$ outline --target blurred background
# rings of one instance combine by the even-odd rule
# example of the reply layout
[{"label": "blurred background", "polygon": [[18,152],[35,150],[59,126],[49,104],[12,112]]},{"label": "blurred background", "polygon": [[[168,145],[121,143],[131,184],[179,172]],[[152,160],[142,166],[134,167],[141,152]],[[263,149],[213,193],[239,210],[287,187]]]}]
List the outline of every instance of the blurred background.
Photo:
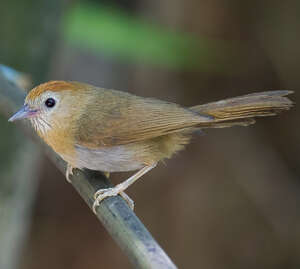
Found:
[{"label": "blurred background", "polygon": [[[28,75],[31,81],[26,88],[48,80],[76,80],[104,87],[122,90],[139,95],[155,97],[189,106],[261,90],[276,89],[290,89],[296,91],[292,98],[296,103],[299,98],[300,28],[300,2],[296,0],[276,1],[258,0],[103,0],[69,1],[53,0],[2,0],[0,12],[0,63],[10,66]],[[187,149],[150,172],[126,192],[136,201],[135,212],[141,219],[179,268],[300,268],[300,140],[299,109],[296,107],[280,116],[259,120],[253,127],[207,130],[205,135],[195,137]],[[128,260],[83,201],[52,163],[11,124],[7,124],[7,116],[0,115],[0,267],[4,269],[71,268],[132,268]],[[112,182],[117,183],[129,176],[121,173],[112,175]]]}]

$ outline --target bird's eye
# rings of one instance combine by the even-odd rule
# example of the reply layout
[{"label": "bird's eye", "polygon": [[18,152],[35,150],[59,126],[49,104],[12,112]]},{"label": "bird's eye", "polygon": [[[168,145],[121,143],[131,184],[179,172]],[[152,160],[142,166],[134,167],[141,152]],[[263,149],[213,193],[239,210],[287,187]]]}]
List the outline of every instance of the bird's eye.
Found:
[{"label": "bird's eye", "polygon": [[53,98],[48,98],[45,102],[46,107],[51,108],[55,106],[56,102]]}]

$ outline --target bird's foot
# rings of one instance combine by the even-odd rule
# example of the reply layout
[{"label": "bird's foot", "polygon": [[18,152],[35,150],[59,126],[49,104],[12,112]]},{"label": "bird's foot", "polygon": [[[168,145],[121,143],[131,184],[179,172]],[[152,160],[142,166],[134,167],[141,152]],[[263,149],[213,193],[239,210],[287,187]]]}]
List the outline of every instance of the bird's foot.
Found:
[{"label": "bird's foot", "polygon": [[101,201],[108,197],[120,195],[127,203],[129,207],[133,210],[134,208],[134,202],[122,189],[120,185],[118,185],[112,188],[101,189],[97,191],[94,195],[95,200],[93,206],[93,211],[96,215],[96,209],[100,204]]},{"label": "bird's foot", "polygon": [[97,191],[94,195],[95,200],[93,206],[93,210],[96,215],[96,209],[99,205],[102,200],[106,198],[111,196],[115,196],[119,194],[123,197],[131,209],[133,210],[134,206],[134,204],[133,200],[128,197],[124,192],[124,191],[138,179],[156,166],[156,162],[151,165],[147,166],[144,167],[133,175],[123,182],[117,185],[113,188],[101,189]]},{"label": "bird's foot", "polygon": [[69,183],[73,183],[72,182],[70,178],[70,175],[73,175],[73,171],[74,167],[72,167],[68,162],[66,172],[66,179]]}]

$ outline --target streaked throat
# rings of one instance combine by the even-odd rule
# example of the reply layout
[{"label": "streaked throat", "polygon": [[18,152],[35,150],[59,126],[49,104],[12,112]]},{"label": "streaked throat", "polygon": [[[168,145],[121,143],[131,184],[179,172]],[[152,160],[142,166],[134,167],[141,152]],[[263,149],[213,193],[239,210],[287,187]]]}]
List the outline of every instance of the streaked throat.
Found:
[{"label": "streaked throat", "polygon": [[30,119],[31,122],[35,130],[41,135],[46,135],[49,130],[51,130],[52,126],[51,125],[46,119],[41,116],[37,117],[35,117]]}]

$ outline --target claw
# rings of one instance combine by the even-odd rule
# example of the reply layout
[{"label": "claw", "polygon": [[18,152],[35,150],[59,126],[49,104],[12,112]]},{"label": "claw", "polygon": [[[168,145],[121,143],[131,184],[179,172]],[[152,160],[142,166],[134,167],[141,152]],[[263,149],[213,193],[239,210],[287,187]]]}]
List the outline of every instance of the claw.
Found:
[{"label": "claw", "polygon": [[72,182],[70,179],[70,175],[73,175],[73,169],[74,169],[68,162],[66,172],[66,179],[69,183],[73,183]]},{"label": "claw", "polygon": [[125,192],[121,192],[120,195],[127,203],[129,207],[130,207],[133,212],[134,208],[134,202]]}]

